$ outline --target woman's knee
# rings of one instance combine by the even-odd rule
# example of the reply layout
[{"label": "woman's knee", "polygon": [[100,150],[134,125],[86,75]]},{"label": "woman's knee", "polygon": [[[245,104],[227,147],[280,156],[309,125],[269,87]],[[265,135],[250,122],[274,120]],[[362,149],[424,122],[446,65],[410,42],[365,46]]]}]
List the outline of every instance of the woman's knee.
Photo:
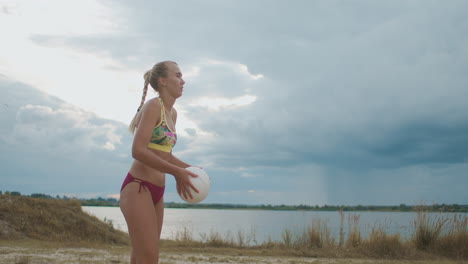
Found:
[{"label": "woman's knee", "polygon": [[138,264],[157,264],[159,259],[159,253],[157,247],[155,248],[149,248],[143,249],[136,255],[136,259]]}]

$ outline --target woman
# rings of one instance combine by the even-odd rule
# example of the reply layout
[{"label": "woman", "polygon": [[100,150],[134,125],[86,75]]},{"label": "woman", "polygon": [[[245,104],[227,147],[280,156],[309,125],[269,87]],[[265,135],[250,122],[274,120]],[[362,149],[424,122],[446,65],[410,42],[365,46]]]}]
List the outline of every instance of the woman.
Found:
[{"label": "woman", "polygon": [[[192,198],[191,191],[199,192],[191,183],[190,177],[198,177],[184,168],[191,166],[172,155],[172,148],[175,144],[177,139],[175,128],[177,117],[177,113],[173,106],[177,98],[182,97],[184,81],[181,72],[176,62],[166,61],[158,63],[150,70],[144,74],[145,83],[140,106],[130,125],[130,130],[134,135],[132,154],[134,160],[129,172],[122,186],[120,197],[120,207],[126,220],[132,247],[131,264],[158,263],[159,255],[159,243],[163,220],[164,206],[163,196],[165,187],[165,172],[174,175],[177,185],[177,192],[185,197]],[[159,96],[145,103],[148,85],[152,86]]]}]

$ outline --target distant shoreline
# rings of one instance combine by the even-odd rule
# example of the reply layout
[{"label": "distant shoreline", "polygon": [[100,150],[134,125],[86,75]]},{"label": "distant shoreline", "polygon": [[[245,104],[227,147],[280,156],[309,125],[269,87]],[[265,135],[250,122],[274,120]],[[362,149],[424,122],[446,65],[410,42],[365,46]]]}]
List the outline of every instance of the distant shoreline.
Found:
[{"label": "distant shoreline", "polygon": [[[449,211],[418,209],[402,210],[382,209],[376,210],[370,209],[366,210],[354,209],[349,209],[349,207],[344,207],[343,210],[341,208],[337,209],[274,209],[276,208],[269,209],[263,208],[259,208],[255,206],[251,207],[238,207],[234,208],[228,207],[220,207],[210,206],[213,204],[206,204],[198,206],[185,206],[185,204],[181,204],[177,203],[177,206],[172,206],[165,203],[165,208],[172,209],[196,209],[219,210],[247,210],[270,211],[301,211],[324,212],[341,212],[339,211],[348,212],[404,212],[412,213],[422,211],[428,212],[443,213],[468,213],[468,210],[460,211]],[[119,206],[114,204],[104,205],[96,205],[82,204],[82,206],[97,207],[117,207]],[[231,204],[227,204],[228,206]]]},{"label": "distant shoreline", "polygon": [[[233,204],[222,204],[218,203],[208,204],[203,203],[199,204],[178,203],[172,202],[165,203],[165,208],[184,209],[206,209],[239,210],[263,210],[286,211],[345,211],[380,212],[417,212],[422,211],[429,212],[468,213],[468,205],[450,204],[416,205],[408,205],[404,204],[387,206],[375,205],[321,205],[323,206],[315,205],[255,205]],[[119,206],[119,201],[114,198],[102,198],[84,199],[72,198],[64,196],[60,197],[58,196],[54,197],[46,194],[40,194],[22,195],[18,192],[5,192],[5,195],[18,196],[47,199],[68,200],[78,200],[82,206],[92,206],[115,207]]]}]

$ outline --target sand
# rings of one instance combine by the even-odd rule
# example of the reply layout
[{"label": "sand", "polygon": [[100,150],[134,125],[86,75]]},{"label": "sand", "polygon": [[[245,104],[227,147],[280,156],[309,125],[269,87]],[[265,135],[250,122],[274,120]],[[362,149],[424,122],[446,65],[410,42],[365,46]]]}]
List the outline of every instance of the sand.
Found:
[{"label": "sand", "polygon": [[[36,245],[32,246],[23,245],[19,246],[14,245],[10,246],[4,244],[0,246],[0,263],[11,264],[80,264],[96,263],[97,264],[120,264],[129,263],[129,255],[128,248],[120,247],[94,248],[67,247],[63,248],[48,245],[42,249]],[[371,263],[386,264],[432,264],[439,263],[443,264],[462,263],[453,261],[437,261],[421,260],[417,261],[401,260],[350,259],[290,257],[254,256],[233,255],[220,253],[204,253],[184,252],[182,248],[179,252],[161,252],[160,260],[160,264],[186,264],[190,263],[207,264],[243,263],[262,264],[270,263],[275,264],[330,264],[334,263],[339,264],[351,263],[356,264],[367,264]]]}]

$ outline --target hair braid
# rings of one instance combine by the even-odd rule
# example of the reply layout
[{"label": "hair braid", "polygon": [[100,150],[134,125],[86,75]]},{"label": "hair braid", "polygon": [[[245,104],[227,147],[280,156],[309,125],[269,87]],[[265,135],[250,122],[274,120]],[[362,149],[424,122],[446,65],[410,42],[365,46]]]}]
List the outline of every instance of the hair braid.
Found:
[{"label": "hair braid", "polygon": [[144,79],[145,79],[144,85],[143,92],[141,100],[140,105],[137,110],[137,112],[139,112],[144,104],[146,97],[148,89],[148,85],[150,84],[151,74],[152,76],[151,71],[147,71],[144,75]]},{"label": "hair braid", "polygon": [[149,70],[144,74],[144,85],[143,92],[140,104],[135,115],[130,124],[129,127],[130,132],[134,133],[137,125],[137,117],[145,102],[146,96],[147,96],[148,86],[151,85],[156,92],[159,92],[158,81],[159,77],[167,77],[167,73],[168,69],[166,63],[170,62],[176,64],[175,62],[169,61],[164,61],[156,64]]}]

